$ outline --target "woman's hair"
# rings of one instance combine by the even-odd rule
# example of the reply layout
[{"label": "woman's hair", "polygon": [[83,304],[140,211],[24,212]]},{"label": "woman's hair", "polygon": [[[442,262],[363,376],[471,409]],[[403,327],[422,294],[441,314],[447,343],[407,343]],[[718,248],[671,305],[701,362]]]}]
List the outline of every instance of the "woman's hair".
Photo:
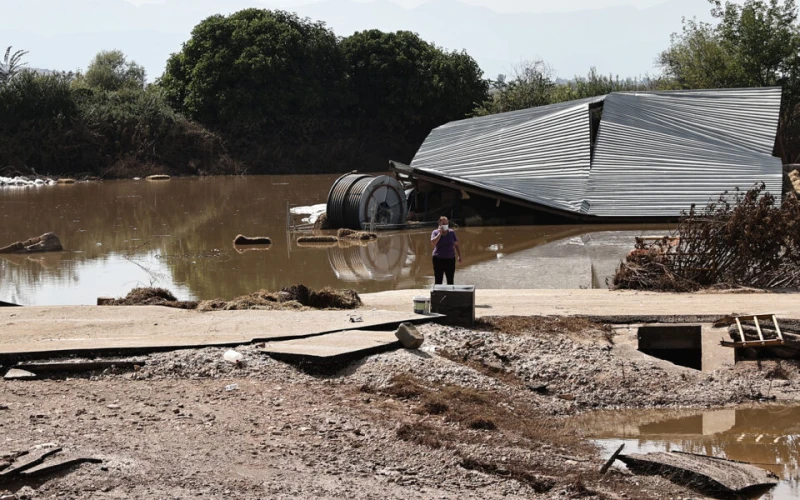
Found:
[{"label": "woman's hair", "polygon": [[443,215],[439,217],[438,222],[440,222],[441,224],[442,219],[448,220],[448,217]]}]

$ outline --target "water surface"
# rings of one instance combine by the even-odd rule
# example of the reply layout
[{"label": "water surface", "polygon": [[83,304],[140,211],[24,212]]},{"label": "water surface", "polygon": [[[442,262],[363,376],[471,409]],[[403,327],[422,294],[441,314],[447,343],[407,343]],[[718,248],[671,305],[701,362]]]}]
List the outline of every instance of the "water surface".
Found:
[{"label": "water surface", "polygon": [[[311,287],[347,287],[362,292],[425,287],[432,283],[429,236],[431,229],[386,233],[369,245],[302,246],[287,230],[287,208],[324,203],[336,175],[278,176],[183,178],[159,182],[126,180],[26,188],[0,188],[0,246],[51,231],[60,236],[65,252],[28,255],[0,255],[0,300],[28,305],[93,304],[98,296],[120,296],[136,286],[160,286],[170,289],[181,299],[229,298],[264,288],[273,290],[299,282]],[[457,230],[465,260],[455,275],[457,281],[485,288],[602,288],[621,258],[632,248],[634,235],[665,232],[666,226],[574,226],[464,227]],[[272,237],[273,243],[268,249],[237,250],[231,243],[237,234]]]},{"label": "water surface", "polygon": [[626,444],[623,453],[643,453],[674,450],[721,457],[748,462],[773,472],[783,479],[781,483],[761,498],[775,500],[800,499],[800,406],[769,405],[760,407],[720,409],[702,411],[690,410],[633,410],[596,412],[575,418],[575,422],[587,436],[595,438],[602,448],[605,456],[610,456],[622,442]]}]

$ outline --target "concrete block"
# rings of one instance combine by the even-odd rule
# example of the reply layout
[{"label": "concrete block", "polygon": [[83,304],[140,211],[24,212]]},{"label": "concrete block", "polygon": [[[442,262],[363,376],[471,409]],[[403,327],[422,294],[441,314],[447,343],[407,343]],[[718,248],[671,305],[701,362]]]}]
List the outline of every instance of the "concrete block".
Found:
[{"label": "concrete block", "polygon": [[420,333],[418,331],[414,325],[407,323],[402,323],[395,333],[395,335],[404,347],[408,349],[417,349],[424,343],[424,336]]},{"label": "concrete block", "polygon": [[5,374],[4,379],[9,380],[24,380],[35,379],[37,376],[33,373],[20,369],[12,368]]}]

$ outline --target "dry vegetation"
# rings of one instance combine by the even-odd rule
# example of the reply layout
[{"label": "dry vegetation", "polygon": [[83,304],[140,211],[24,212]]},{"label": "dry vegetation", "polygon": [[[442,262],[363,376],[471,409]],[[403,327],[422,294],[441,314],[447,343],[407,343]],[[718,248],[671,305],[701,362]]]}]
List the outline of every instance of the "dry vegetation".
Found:
[{"label": "dry vegetation", "polygon": [[264,310],[285,309],[294,310],[317,309],[354,309],[362,305],[360,298],[353,289],[339,290],[326,287],[320,290],[313,290],[301,284],[297,284],[283,289],[277,292],[263,290],[229,300],[218,299],[199,301],[178,301],[169,290],[158,288],[135,288],[124,298],[109,302],[104,305],[158,305],[203,311],[260,309]]},{"label": "dry vegetation", "polygon": [[575,334],[581,336],[602,337],[609,342],[613,343],[613,329],[608,325],[600,324],[585,318],[572,316],[488,316],[477,319],[475,323],[475,329],[479,329],[511,335],[521,335],[535,333],[552,333]]},{"label": "dry vegetation", "polygon": [[744,193],[737,193],[733,196],[722,195],[718,201],[698,210],[693,207],[688,213],[684,213],[674,234],[653,242],[637,239],[636,247],[619,267],[612,283],[613,288],[687,292],[715,286],[741,286],[765,289],[800,287],[800,203],[793,194],[787,194],[782,205],[760,185]]},{"label": "dry vegetation", "polygon": [[[538,493],[549,492],[559,481],[555,478],[563,474],[563,470],[549,467],[525,450],[542,449],[562,449],[591,451],[590,446],[581,440],[577,434],[549,419],[528,402],[518,400],[499,392],[448,384],[424,381],[406,373],[393,376],[388,385],[380,391],[365,385],[360,390],[380,397],[397,399],[413,403],[412,412],[418,416],[417,421],[402,423],[395,433],[399,439],[434,449],[449,449],[460,457],[460,466],[466,469],[479,471],[490,475],[509,477],[529,486]],[[471,447],[485,443],[490,438],[492,445],[514,455],[513,460],[495,459],[474,452]]]}]

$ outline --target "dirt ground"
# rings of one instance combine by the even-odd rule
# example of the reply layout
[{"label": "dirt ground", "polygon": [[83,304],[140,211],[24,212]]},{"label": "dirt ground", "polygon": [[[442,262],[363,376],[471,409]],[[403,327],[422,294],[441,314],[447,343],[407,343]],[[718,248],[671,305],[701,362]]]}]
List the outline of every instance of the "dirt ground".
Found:
[{"label": "dirt ground", "polygon": [[568,417],[596,409],[658,407],[706,407],[757,401],[765,395],[783,400],[800,398],[800,368],[796,362],[748,364],[707,374],[645,356],[624,343],[616,342],[614,331],[586,321],[530,318],[508,322],[485,321],[471,329],[429,325],[419,327],[427,340],[420,351],[401,350],[373,356],[349,365],[322,370],[283,364],[260,354],[254,345],[236,349],[245,355],[241,368],[223,360],[224,349],[186,350],[143,356],[140,369],[52,377],[33,381],[0,381],[0,457],[13,451],[60,446],[65,458],[91,457],[103,459],[103,464],[84,464],[58,474],[0,486],[12,498],[532,498],[698,498],[697,494],[657,477],[636,476],[614,468],[603,477],[596,472],[605,460]]}]

